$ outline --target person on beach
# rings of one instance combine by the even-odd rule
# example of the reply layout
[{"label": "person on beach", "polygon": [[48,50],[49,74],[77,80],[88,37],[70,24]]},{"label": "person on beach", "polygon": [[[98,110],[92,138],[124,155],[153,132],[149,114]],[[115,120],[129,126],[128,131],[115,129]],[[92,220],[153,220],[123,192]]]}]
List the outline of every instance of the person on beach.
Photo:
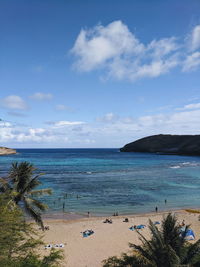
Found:
[{"label": "person on beach", "polygon": [[181,224],[182,227],[185,226],[185,220],[183,220]]},{"label": "person on beach", "polygon": [[88,219],[90,216],[90,212],[88,210]]},{"label": "person on beach", "polygon": [[65,202],[63,202],[63,213],[65,210]]},{"label": "person on beach", "polygon": [[157,214],[158,211],[158,207],[156,205],[155,210]]}]

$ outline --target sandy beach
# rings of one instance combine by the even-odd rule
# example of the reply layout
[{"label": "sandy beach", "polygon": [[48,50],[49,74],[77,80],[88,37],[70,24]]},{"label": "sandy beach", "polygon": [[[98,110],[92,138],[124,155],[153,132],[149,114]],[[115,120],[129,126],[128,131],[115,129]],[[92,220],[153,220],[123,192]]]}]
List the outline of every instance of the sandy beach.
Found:
[{"label": "sandy beach", "polygon": [[[96,217],[67,220],[46,219],[44,224],[49,226],[49,230],[45,231],[45,235],[44,238],[45,244],[59,244],[61,243],[65,245],[63,249],[65,258],[63,266],[72,267],[98,267],[102,266],[102,261],[111,256],[120,256],[121,253],[130,251],[128,244],[129,242],[137,244],[139,243],[137,232],[129,229],[132,225],[136,225],[143,224],[148,226],[148,220],[150,219],[154,222],[157,221],[161,222],[163,218],[168,212],[144,214],[135,215],[111,217],[113,224],[103,223],[106,217]],[[183,210],[171,212],[176,215],[179,223],[181,223],[184,219],[186,224],[190,224],[196,236],[196,240],[200,238],[200,221],[198,220],[199,214],[197,213],[189,213]],[[95,232],[91,236],[83,237],[82,232],[88,229],[91,229]],[[145,229],[140,230],[147,238],[150,236],[148,227],[143,228]],[[129,222],[123,222],[125,217],[128,217]],[[42,252],[46,250],[41,247]]]}]

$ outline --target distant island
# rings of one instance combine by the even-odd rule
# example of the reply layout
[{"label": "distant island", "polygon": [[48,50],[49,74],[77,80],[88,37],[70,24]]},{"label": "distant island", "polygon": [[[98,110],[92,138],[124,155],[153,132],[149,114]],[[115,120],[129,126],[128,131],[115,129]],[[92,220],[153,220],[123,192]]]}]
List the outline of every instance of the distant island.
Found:
[{"label": "distant island", "polygon": [[165,154],[186,155],[196,155],[200,156],[200,135],[169,135],[159,134],[161,135],[156,135],[145,137],[125,145],[124,147],[119,150],[122,152],[139,152],[158,153]]},{"label": "distant island", "polygon": [[16,154],[17,153],[15,149],[13,149],[5,147],[0,147],[0,157],[1,155],[5,155]]}]

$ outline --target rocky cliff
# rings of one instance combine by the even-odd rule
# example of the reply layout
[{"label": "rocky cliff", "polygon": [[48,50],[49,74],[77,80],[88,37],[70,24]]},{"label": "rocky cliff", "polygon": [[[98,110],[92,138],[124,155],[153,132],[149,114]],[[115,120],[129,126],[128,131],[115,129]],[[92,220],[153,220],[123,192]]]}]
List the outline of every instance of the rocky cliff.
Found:
[{"label": "rocky cliff", "polygon": [[0,155],[5,155],[16,154],[17,153],[16,150],[5,147],[0,147]]},{"label": "rocky cliff", "polygon": [[160,134],[160,135],[149,136],[135,141],[131,143],[127,144],[122,148],[119,150],[122,152],[139,152],[160,153],[167,154],[188,155],[200,155],[200,135],[164,135]]}]

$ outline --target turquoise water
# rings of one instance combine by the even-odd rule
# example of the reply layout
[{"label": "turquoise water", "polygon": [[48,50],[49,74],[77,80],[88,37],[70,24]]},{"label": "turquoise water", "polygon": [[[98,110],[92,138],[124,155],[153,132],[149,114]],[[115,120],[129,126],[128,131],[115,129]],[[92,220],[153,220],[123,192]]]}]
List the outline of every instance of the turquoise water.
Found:
[{"label": "turquoise water", "polygon": [[[95,215],[104,215],[116,212],[123,214],[149,212],[154,211],[156,205],[159,210],[165,210],[186,207],[200,207],[200,157],[193,157],[136,153],[120,153],[118,149],[18,149],[18,155],[4,156],[0,157],[0,176],[5,175],[9,169],[11,162],[16,161],[28,161],[32,163],[37,167],[39,172],[44,172],[45,174],[41,179],[44,188],[49,187],[53,189],[53,195],[42,198],[50,207],[49,212],[58,212],[62,211],[63,202],[65,205],[65,211],[84,213],[90,212]],[[163,202],[167,198],[167,205]]]}]

